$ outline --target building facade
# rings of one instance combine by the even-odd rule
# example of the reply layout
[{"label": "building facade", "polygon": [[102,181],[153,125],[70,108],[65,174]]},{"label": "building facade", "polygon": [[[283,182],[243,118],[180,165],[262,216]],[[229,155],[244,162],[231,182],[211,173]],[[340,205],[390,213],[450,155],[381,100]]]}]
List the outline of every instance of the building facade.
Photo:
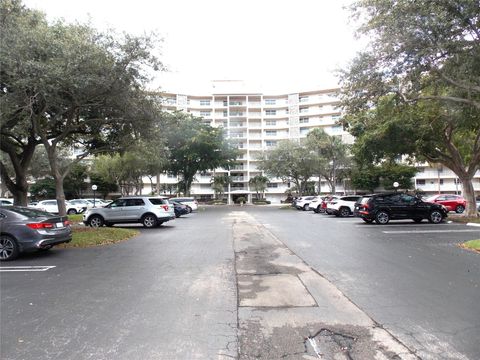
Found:
[{"label": "building facade", "polygon": [[[233,182],[224,193],[230,204],[241,196],[251,203],[256,193],[249,187],[249,179],[262,173],[258,168],[261,152],[274,148],[281,140],[296,140],[306,137],[309,131],[315,128],[323,128],[328,134],[341,137],[344,142],[353,144],[354,138],[336,123],[341,115],[338,96],[338,87],[313,91],[281,94],[266,94],[262,93],[233,91],[224,92],[220,91],[205,95],[190,95],[171,93],[161,93],[161,100],[165,111],[184,111],[201,118],[203,122],[215,127],[223,127],[228,138],[234,141],[241,153],[235,166],[228,171],[223,169],[198,174],[192,186],[191,194],[199,199],[207,200],[215,198],[211,183],[213,175],[228,174]],[[442,193],[461,193],[461,185],[452,171],[440,166],[434,168],[422,163],[414,180],[415,187],[429,194]],[[265,193],[265,198],[273,203],[279,203],[286,198],[289,187],[279,179],[271,179]],[[163,174],[160,180],[164,187],[163,193],[168,195],[178,181],[177,176]],[[340,194],[353,192],[348,182],[339,181],[336,191]],[[474,183],[475,192],[480,192],[480,173],[477,173]],[[321,181],[321,193],[331,192],[326,181]],[[318,183],[319,178],[311,178]],[[151,191],[145,187],[145,191]]]}]

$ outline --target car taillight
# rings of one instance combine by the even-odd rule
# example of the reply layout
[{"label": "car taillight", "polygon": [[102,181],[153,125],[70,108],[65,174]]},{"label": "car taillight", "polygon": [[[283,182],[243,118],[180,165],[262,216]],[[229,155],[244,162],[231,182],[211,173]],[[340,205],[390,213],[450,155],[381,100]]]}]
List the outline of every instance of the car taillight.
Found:
[{"label": "car taillight", "polygon": [[161,205],[162,208],[166,211],[170,210],[169,209],[169,206],[167,205]]},{"label": "car taillight", "polygon": [[72,224],[71,223],[69,220],[66,220],[63,222],[64,226],[68,226]]},{"label": "car taillight", "polygon": [[47,229],[54,228],[54,224],[50,223],[28,223],[30,224],[26,224],[29,228],[34,229]]}]

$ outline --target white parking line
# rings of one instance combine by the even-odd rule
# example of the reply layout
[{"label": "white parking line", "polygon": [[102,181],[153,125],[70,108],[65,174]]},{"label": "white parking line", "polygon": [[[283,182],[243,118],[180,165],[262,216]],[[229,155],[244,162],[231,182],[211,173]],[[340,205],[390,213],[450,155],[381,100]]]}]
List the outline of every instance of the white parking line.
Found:
[{"label": "white parking line", "polygon": [[388,234],[399,234],[418,233],[444,233],[465,232],[480,232],[480,230],[463,229],[457,230],[450,230],[446,229],[444,230],[414,230],[394,231],[382,231],[383,233]]},{"label": "white parking line", "polygon": [[0,267],[0,272],[35,272],[46,271],[50,269],[57,267],[55,266],[2,266],[4,267]]},{"label": "white parking line", "polygon": [[[429,223],[424,223],[416,224],[412,222],[405,222],[403,223],[391,224],[385,225],[389,227],[387,228],[396,227],[407,227],[405,226],[412,227],[416,226],[419,227],[427,227],[431,226],[438,227],[443,227],[448,225],[448,227],[453,226],[464,226],[467,224],[457,223],[433,224]],[[363,223],[356,223],[356,225],[355,226],[364,228],[373,227],[373,229],[376,225],[377,224],[373,223],[371,225]]]}]

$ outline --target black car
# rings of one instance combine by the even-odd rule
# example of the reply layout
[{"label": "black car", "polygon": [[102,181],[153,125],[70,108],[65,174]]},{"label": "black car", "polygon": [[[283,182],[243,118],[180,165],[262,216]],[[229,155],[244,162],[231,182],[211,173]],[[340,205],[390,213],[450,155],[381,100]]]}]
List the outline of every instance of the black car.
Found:
[{"label": "black car", "polygon": [[174,210],[176,218],[178,218],[182,215],[185,215],[190,213],[191,211],[191,209],[186,205],[176,201],[170,201],[170,203],[172,203],[174,207]]},{"label": "black car", "polygon": [[447,216],[448,211],[443,205],[426,202],[415,196],[404,193],[384,193],[378,194],[366,195],[359,199],[355,205],[354,215],[362,218],[363,221],[370,223],[375,222],[382,225],[387,224],[390,220],[405,219],[411,219],[418,223],[425,219],[432,223],[441,223]]},{"label": "black car", "polygon": [[63,217],[39,210],[25,207],[14,206],[2,207],[0,209],[0,261],[14,260],[21,252],[37,250],[47,250],[60,243],[70,242],[72,238],[72,233],[70,224],[66,216]]}]

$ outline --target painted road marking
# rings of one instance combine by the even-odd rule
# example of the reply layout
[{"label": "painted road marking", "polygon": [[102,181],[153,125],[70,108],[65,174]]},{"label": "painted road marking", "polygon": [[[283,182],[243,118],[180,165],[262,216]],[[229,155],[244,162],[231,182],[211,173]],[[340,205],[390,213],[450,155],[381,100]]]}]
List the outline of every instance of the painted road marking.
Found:
[{"label": "painted road marking", "polygon": [[[427,222],[419,224],[418,224],[411,222],[402,222],[404,223],[391,224],[385,225],[389,228],[394,227],[422,227],[420,228],[429,227],[439,227],[464,226],[467,224],[457,223],[432,224]],[[374,223],[370,224],[362,223],[358,223],[354,226],[358,227],[367,228],[375,228],[376,224]]]},{"label": "painted road marking", "polygon": [[35,272],[46,271],[50,269],[57,267],[55,266],[2,266],[4,267],[0,267],[0,272]]},{"label": "painted road marking", "polygon": [[459,230],[451,230],[445,229],[447,230],[414,230],[394,231],[382,231],[383,233],[388,234],[399,234],[418,233],[445,233],[464,232],[479,232],[480,230],[463,229]]}]

